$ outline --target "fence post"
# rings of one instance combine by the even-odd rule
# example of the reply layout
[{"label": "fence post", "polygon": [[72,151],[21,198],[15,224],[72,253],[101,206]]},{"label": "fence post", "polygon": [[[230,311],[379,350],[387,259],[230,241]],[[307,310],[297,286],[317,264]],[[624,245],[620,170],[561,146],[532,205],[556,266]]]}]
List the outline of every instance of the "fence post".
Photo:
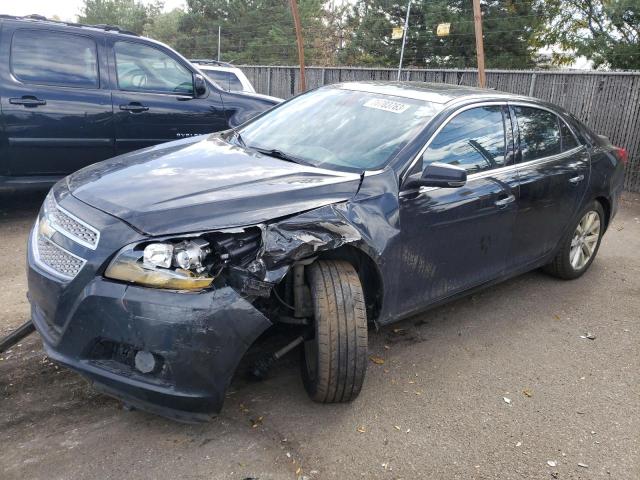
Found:
[{"label": "fence post", "polygon": [[324,86],[326,82],[326,68],[323,67],[322,69],[321,86]]},{"label": "fence post", "polygon": [[536,73],[533,73],[531,77],[529,92],[529,96],[533,97],[536,81],[537,76]]},{"label": "fence post", "polygon": [[271,96],[271,67],[267,67],[267,95]]}]

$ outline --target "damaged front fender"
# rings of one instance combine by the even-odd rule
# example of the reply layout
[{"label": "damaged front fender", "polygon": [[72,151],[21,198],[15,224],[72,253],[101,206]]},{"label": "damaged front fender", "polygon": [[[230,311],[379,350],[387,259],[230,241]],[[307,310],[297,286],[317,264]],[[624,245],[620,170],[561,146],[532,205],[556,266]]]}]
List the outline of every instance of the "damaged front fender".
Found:
[{"label": "damaged front fender", "polygon": [[314,255],[322,251],[334,249],[348,243],[356,242],[362,239],[360,232],[349,222],[345,215],[347,211],[345,204],[337,204],[322,207],[282,221],[266,226],[263,232],[263,243],[258,258],[262,260],[268,270],[276,269],[283,264],[297,261]]},{"label": "damaged front fender", "polygon": [[[262,233],[261,245],[254,261],[245,268],[229,268],[228,279],[231,285],[248,295],[269,296],[273,287],[283,279],[295,263],[350,244],[365,253],[377,266],[376,271],[384,271],[385,267],[381,260],[384,254],[398,237],[400,231],[399,222],[397,181],[392,171],[385,171],[372,174],[365,174],[360,190],[354,198],[348,201],[327,205],[278,221],[260,226]],[[391,267],[391,275],[396,271]]]}]

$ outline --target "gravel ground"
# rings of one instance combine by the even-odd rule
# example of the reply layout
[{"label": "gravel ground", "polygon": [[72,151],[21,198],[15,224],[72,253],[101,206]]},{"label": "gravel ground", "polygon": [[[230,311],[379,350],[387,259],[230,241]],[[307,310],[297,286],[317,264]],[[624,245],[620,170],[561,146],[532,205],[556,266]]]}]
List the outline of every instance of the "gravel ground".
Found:
[{"label": "gravel ground", "polygon": [[[119,402],[98,394],[80,377],[48,361],[35,334],[0,356],[0,479],[109,479],[136,478],[293,479],[304,476],[310,479],[597,479],[640,479],[640,200],[629,194],[605,238],[597,260],[586,275],[572,283],[559,281],[534,271],[493,288],[375,332],[370,330],[370,354],[385,360],[383,364],[370,363],[362,394],[353,404],[325,406],[309,402],[300,383],[296,355],[283,360],[264,382],[252,384],[236,378],[221,415],[206,425],[183,425],[137,411],[124,411]],[[0,195],[0,336],[28,319],[24,266],[26,238],[43,195]],[[595,341],[580,337],[587,332],[595,334]]]}]

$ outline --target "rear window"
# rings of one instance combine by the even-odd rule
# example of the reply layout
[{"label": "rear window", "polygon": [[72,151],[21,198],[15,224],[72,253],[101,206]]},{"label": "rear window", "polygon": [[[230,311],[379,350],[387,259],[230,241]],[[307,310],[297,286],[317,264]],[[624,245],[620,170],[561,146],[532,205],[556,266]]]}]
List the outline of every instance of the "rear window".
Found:
[{"label": "rear window", "polygon": [[238,77],[234,74],[230,72],[226,71],[208,70],[204,70],[204,71],[208,77],[223,89],[227,91],[243,91],[243,86],[241,82]]},{"label": "rear window", "polygon": [[557,116],[549,111],[531,107],[525,107],[515,106],[514,109],[516,114],[519,133],[520,147],[522,154],[522,162],[530,161],[547,157],[561,153],[561,145],[560,134]]},{"label": "rear window", "polygon": [[567,125],[564,121],[560,120],[560,126],[562,141],[562,148],[563,152],[570,150],[577,147],[578,143],[573,134]]},{"label": "rear window", "polygon": [[93,39],[85,36],[40,30],[21,29],[16,31],[13,37],[11,47],[11,71],[20,82],[47,85],[53,85],[83,88],[99,88],[97,52],[96,45]]}]

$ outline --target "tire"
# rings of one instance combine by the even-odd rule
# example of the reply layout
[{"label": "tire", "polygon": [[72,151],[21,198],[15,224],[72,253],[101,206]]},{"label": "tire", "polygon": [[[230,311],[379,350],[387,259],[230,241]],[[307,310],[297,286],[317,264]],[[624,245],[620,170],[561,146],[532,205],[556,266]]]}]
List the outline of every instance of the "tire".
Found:
[{"label": "tire", "polygon": [[365,375],[367,364],[368,339],[366,309],[362,287],[357,273],[351,263],[335,260],[320,260],[307,267],[307,275],[313,307],[315,337],[305,343],[302,355],[302,375],[305,388],[312,400],[322,403],[333,403],[348,402],[356,398],[361,390]]},{"label": "tire", "polygon": [[[588,269],[595,258],[599,249],[605,226],[605,215],[602,206],[599,202],[595,201],[584,208],[578,217],[568,235],[564,240],[558,252],[550,264],[543,267],[544,271],[558,278],[569,280],[577,278],[584,274]],[[572,253],[580,253],[576,251],[572,252],[576,236],[580,237],[578,230],[579,225],[582,228],[587,215],[597,214],[597,220],[599,223],[597,230],[597,239],[591,235],[583,236],[582,243],[575,244],[582,249],[583,258],[587,257],[584,249],[591,252],[587,260],[583,262],[580,261],[572,263]],[[595,238],[594,243],[589,242],[587,238]],[[596,234],[594,225],[591,226],[594,235]],[[589,244],[593,244],[593,250],[589,250]]]}]

